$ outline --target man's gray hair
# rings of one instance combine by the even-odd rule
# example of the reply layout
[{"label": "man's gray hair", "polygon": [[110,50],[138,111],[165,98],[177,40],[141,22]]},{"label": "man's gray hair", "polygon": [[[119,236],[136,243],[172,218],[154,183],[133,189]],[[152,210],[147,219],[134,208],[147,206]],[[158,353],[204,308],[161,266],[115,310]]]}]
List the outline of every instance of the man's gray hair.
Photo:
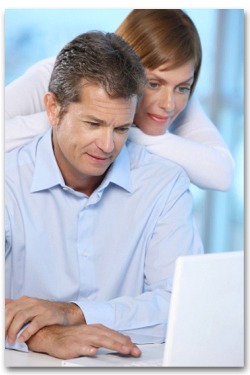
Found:
[{"label": "man's gray hair", "polygon": [[61,50],[56,59],[49,84],[49,91],[56,95],[58,102],[61,107],[60,117],[67,111],[68,103],[80,101],[80,91],[83,82],[88,82],[99,85],[106,90],[107,94],[111,97],[128,99],[134,96],[142,96],[147,81],[143,67],[138,56],[126,42],[119,36],[113,33],[106,33],[95,31],[79,35],[70,42]]}]

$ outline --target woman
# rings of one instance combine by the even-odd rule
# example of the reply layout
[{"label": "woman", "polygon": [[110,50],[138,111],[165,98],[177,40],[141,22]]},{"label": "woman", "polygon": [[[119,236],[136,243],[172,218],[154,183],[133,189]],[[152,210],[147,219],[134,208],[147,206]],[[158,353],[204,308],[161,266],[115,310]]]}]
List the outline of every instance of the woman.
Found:
[{"label": "woman", "polygon": [[[176,162],[184,168],[189,176],[191,182],[202,188],[224,191],[228,190],[232,184],[234,169],[234,162],[228,149],[218,131],[205,114],[193,93],[199,74],[202,57],[200,39],[194,24],[184,11],[178,9],[138,9],[132,11],[124,20],[116,32],[126,40],[138,54],[146,70],[148,81],[148,86],[138,108],[134,121],[135,126],[130,131],[129,138],[133,141],[145,145],[149,151]],[[47,88],[54,59],[46,59],[30,68],[23,76],[6,87],[6,151],[26,142],[34,136],[46,130],[49,126],[45,114],[42,100]]]}]

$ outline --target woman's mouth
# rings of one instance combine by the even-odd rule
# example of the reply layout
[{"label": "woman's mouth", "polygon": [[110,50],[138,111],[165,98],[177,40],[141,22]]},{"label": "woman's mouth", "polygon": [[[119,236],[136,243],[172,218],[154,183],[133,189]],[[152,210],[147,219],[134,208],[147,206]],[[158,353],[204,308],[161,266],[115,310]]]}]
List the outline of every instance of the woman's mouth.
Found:
[{"label": "woman's mouth", "polygon": [[148,113],[148,116],[153,120],[157,122],[162,124],[167,122],[169,119],[169,117],[167,116],[162,116],[150,113]]}]

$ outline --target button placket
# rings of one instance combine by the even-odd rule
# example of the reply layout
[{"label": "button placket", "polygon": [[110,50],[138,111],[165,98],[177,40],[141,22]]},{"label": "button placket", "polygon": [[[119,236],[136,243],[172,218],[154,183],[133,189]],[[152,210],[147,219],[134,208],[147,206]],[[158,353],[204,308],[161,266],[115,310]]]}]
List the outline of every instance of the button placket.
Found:
[{"label": "button placket", "polygon": [[94,255],[92,230],[93,226],[93,211],[87,201],[81,210],[79,215],[78,228],[78,254],[80,274],[80,293],[81,297],[88,297],[96,290],[95,269],[93,262]]}]

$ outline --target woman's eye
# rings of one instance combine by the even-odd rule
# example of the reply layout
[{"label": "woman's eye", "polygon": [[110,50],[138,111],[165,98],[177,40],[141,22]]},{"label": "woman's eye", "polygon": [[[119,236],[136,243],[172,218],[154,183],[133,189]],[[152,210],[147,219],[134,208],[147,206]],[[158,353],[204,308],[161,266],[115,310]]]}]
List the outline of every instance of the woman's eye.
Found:
[{"label": "woman's eye", "polygon": [[189,93],[191,89],[191,87],[187,86],[182,86],[184,87],[179,87],[178,89],[180,93]]}]

